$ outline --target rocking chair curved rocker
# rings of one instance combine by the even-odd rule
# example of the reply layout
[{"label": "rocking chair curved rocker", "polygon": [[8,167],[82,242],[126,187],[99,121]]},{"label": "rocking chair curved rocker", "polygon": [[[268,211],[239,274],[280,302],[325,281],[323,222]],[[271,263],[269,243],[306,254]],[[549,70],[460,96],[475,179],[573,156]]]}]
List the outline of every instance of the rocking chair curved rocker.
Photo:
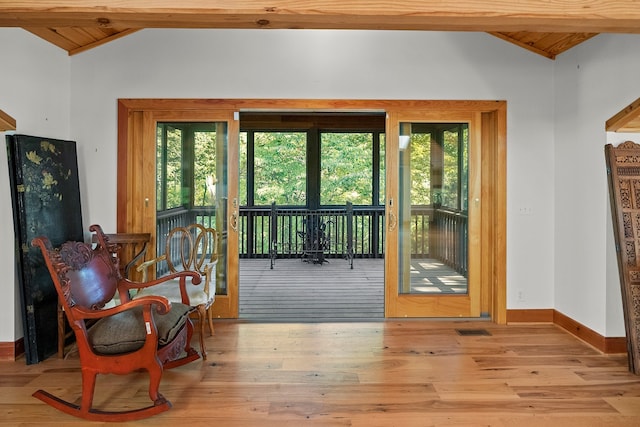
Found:
[{"label": "rocking chair curved rocker", "polygon": [[[183,365],[199,358],[198,352],[190,346],[194,328],[188,316],[192,308],[184,304],[170,303],[164,297],[152,296],[131,300],[129,290],[153,286],[168,280],[177,279],[184,283],[189,277],[194,285],[200,283],[201,277],[197,272],[187,271],[174,274],[144,283],[132,282],[121,277],[117,257],[99,225],[91,225],[90,230],[96,233],[98,242],[95,248],[82,242],[66,242],[59,248],[53,249],[47,237],[36,237],[31,243],[40,248],[68,320],[76,338],[82,373],[82,394],[79,405],[65,401],[43,390],[36,391],[33,396],[61,411],[74,416],[94,421],[128,421],[146,418],[171,408],[171,403],[159,393],[159,385],[164,369]],[[149,396],[153,403],[149,406],[137,409],[121,411],[110,411],[92,408],[97,374],[126,374],[145,369],[149,375]],[[103,308],[116,297],[117,292],[120,302],[112,308]]]}]

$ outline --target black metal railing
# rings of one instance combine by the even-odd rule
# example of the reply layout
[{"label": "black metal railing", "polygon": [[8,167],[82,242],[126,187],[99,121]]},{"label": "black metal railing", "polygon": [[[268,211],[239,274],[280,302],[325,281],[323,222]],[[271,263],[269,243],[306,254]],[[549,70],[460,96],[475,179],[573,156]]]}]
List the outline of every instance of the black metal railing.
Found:
[{"label": "black metal railing", "polygon": [[[310,210],[305,208],[277,206],[275,217],[271,207],[241,207],[239,223],[239,250],[241,258],[271,258],[271,243],[274,239],[278,242],[277,254],[278,258],[298,258],[303,255],[305,222],[316,215],[326,224],[328,246],[325,255],[330,258],[343,257],[348,251],[351,243],[354,258],[376,258],[384,256],[384,207],[353,207],[352,214],[348,215],[346,207],[325,208],[317,210]],[[349,239],[348,223],[352,224],[351,238]],[[351,216],[351,220],[347,221],[347,216]]]},{"label": "black metal railing", "polygon": [[269,253],[272,269],[277,258],[289,258],[293,257],[323,265],[327,258],[344,258],[348,260],[351,268],[353,268],[354,246],[353,207],[351,203],[342,208],[333,208],[313,210],[284,208],[276,206],[274,202],[271,207],[269,223]]},{"label": "black metal railing", "polygon": [[[297,207],[277,207],[276,224],[273,224],[272,207],[239,207],[238,229],[240,258],[271,258],[273,254],[273,232],[277,233],[277,243],[276,254],[278,258],[301,258],[304,254],[304,238],[305,222],[310,216],[317,215],[326,223],[328,244],[323,254],[329,258],[345,257],[351,251],[353,258],[384,258],[385,232],[383,206],[354,206],[351,216],[351,221],[347,221],[347,207],[335,207],[313,210]],[[466,213],[428,206],[412,208],[410,218],[411,258],[436,258],[466,276],[468,268],[468,251],[467,246],[468,230]],[[177,208],[157,214],[157,245],[164,245],[164,238],[173,227],[186,225],[197,222],[216,228],[216,216],[212,209],[199,208],[191,210]],[[158,254],[165,252],[163,247],[158,247]],[[348,229],[348,223],[352,224],[351,234]]]}]

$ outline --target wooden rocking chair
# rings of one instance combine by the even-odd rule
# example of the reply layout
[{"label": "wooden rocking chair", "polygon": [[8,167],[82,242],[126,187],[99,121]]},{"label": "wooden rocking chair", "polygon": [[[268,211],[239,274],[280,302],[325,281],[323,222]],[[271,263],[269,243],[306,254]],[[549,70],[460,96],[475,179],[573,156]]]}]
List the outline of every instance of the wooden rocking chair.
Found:
[{"label": "wooden rocking chair", "polygon": [[[159,385],[164,369],[183,365],[199,358],[198,352],[190,346],[194,328],[189,318],[191,307],[177,303],[170,304],[165,297],[153,296],[130,300],[129,290],[153,286],[168,280],[179,279],[183,288],[189,277],[194,285],[202,281],[198,272],[186,271],[143,283],[130,281],[121,277],[117,257],[99,225],[91,225],[90,230],[96,233],[98,244],[94,250],[91,245],[80,242],[67,242],[57,249],[53,249],[47,237],[36,237],[31,244],[40,248],[68,320],[75,334],[82,371],[82,394],[79,405],[65,401],[43,390],[36,391],[33,396],[67,414],[94,421],[126,421],[146,418],[171,408],[171,403],[159,393]],[[139,370],[147,370],[150,376],[149,395],[154,404],[143,408],[116,412],[96,409],[92,407],[97,374],[127,374]],[[121,303],[111,308],[103,308],[106,303],[114,299],[117,291]]]},{"label": "wooden rocking chair", "polygon": [[[105,234],[107,241],[110,246],[109,251],[115,254],[118,258],[121,276],[126,279],[133,280],[132,271],[139,261],[143,260],[151,237],[150,233],[117,233],[115,234]],[[65,343],[68,337],[72,335],[73,331],[66,327],[66,321],[63,306],[59,302],[58,307],[58,358],[64,358],[65,354]],[[98,238],[96,233],[92,236],[93,243],[98,243]]]}]

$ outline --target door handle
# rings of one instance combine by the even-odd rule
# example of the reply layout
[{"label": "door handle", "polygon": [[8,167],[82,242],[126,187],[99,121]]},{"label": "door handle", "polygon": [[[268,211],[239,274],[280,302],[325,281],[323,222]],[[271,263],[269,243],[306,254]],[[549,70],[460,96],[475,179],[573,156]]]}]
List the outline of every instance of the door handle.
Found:
[{"label": "door handle", "polygon": [[389,215],[388,228],[389,232],[390,232],[394,231],[397,225],[397,218],[394,212],[393,203],[393,198],[389,199]]},{"label": "door handle", "polygon": [[238,205],[238,200],[239,199],[235,198],[232,201],[233,211],[230,217],[230,218],[229,222],[232,229],[236,232],[238,231],[238,215],[237,211]]},{"label": "door handle", "polygon": [[238,231],[238,215],[236,211],[234,211],[230,217],[230,225],[232,229],[236,232]]}]

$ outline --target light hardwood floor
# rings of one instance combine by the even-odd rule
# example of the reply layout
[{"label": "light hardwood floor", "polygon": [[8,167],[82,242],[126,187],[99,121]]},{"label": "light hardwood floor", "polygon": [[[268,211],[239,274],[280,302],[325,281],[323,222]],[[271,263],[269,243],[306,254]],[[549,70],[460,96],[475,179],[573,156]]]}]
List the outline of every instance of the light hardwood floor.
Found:
[{"label": "light hardwood floor", "polygon": [[[209,357],[170,371],[165,371],[160,390],[174,405],[170,411],[130,425],[247,427],[252,426],[499,426],[556,426],[640,426],[640,378],[628,372],[626,355],[603,355],[554,325],[496,325],[487,321],[388,320],[377,322],[316,323],[256,323],[232,321],[217,321],[215,336],[208,338]],[[0,424],[25,426],[84,425],[89,424],[59,412],[30,396],[36,389],[43,388],[71,401],[80,394],[80,376],[78,359],[73,354],[66,360],[51,358],[37,365],[26,366],[23,360],[0,363]],[[140,406],[148,403],[146,373],[137,373],[129,376],[99,376],[95,400],[106,409]],[[491,335],[460,335],[458,330],[471,332],[486,331]]]}]

